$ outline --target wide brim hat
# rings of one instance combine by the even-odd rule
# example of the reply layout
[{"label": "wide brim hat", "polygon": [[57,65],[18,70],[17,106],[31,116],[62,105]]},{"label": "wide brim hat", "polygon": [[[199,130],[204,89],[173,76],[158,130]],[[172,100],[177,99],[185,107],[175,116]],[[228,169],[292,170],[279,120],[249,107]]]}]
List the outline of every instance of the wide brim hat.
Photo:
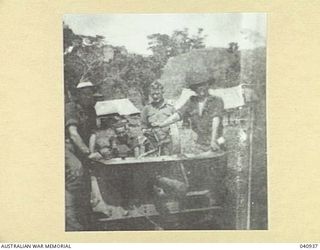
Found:
[{"label": "wide brim hat", "polygon": [[80,82],[77,86],[77,87],[75,88],[80,89],[91,87],[94,87],[94,85],[89,81],[85,81],[87,82]]}]

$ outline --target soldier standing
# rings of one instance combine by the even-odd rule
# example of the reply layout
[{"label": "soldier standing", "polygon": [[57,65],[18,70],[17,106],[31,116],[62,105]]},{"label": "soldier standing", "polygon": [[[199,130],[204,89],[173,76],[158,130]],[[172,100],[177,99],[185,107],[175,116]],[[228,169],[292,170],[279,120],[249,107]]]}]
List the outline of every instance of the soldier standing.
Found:
[{"label": "soldier standing", "polygon": [[[171,116],[162,123],[154,124],[154,126],[165,127],[182,119],[188,119],[191,124],[191,129],[197,134],[197,138],[194,149],[192,147],[192,153],[196,155],[198,154],[222,150],[224,149],[223,128],[222,120],[224,108],[224,104],[221,98],[209,95],[209,90],[210,86],[214,81],[214,79],[206,74],[194,72],[193,73],[189,72],[186,77],[187,86],[196,94],[190,97],[188,101]],[[203,160],[195,166],[189,166],[188,170],[190,173],[189,184],[190,182],[190,190],[204,190],[209,188],[211,200],[215,202],[223,197],[219,193],[219,187],[215,186],[212,186],[212,183],[217,183],[216,176],[211,166],[210,162]]]},{"label": "soldier standing", "polygon": [[164,90],[161,82],[158,80],[152,83],[149,88],[149,92],[152,99],[150,104],[146,105],[142,111],[141,116],[141,123],[142,129],[144,133],[148,130],[152,128],[157,140],[160,147],[160,155],[168,155],[172,154],[172,142],[170,134],[170,127],[154,128],[152,126],[153,123],[160,123],[164,121],[173,114],[175,111],[174,107],[166,102],[163,97]]},{"label": "soldier standing", "polygon": [[191,127],[198,137],[196,143],[197,151],[193,153],[199,153],[209,151],[216,151],[223,148],[223,130],[222,119],[224,107],[223,101],[220,97],[210,96],[209,91],[210,85],[213,83],[214,79],[207,75],[195,72],[193,73],[189,72],[186,77],[186,81],[188,88],[195,92],[195,96],[193,96],[179,109],[171,116],[162,122],[153,123],[153,126],[162,128],[183,119],[188,119],[191,123]]},{"label": "soldier standing", "polygon": [[90,178],[88,164],[88,159],[97,159],[102,156],[98,153],[90,153],[88,146],[90,136],[96,128],[96,115],[94,107],[95,103],[94,96],[94,85],[90,82],[82,82],[77,85],[77,101],[66,104],[65,109],[65,193],[66,231],[80,231],[88,229],[90,214]]},{"label": "soldier standing", "polygon": [[[163,86],[159,80],[155,80],[149,87],[149,93],[152,99],[150,104],[146,105],[142,111],[141,118],[142,129],[147,130],[152,129],[155,137],[160,148],[160,155],[171,155],[173,151],[173,145],[170,132],[170,128],[165,126],[161,127],[153,127],[153,123],[160,123],[166,120],[176,112],[173,106],[167,103],[163,96],[164,90]],[[156,177],[151,182],[153,186],[153,191],[155,192],[160,211],[166,206],[163,202],[168,198],[173,199],[178,199],[184,196],[188,187],[187,183],[184,183],[184,177],[179,166],[174,166],[155,173]]]}]

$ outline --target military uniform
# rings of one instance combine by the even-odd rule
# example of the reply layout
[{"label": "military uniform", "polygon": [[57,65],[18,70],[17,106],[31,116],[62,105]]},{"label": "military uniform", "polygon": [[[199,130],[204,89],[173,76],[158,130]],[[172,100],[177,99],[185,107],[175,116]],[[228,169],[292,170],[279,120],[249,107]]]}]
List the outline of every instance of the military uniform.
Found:
[{"label": "military uniform", "polygon": [[[174,114],[175,110],[173,106],[164,101],[159,107],[158,107],[152,103],[145,106],[141,114],[141,127],[146,129],[152,127],[152,123],[159,123],[164,121],[173,114]],[[161,155],[168,155],[172,154],[172,142],[170,134],[170,129],[169,127],[166,127],[162,128],[154,128],[154,131],[159,141],[164,142],[164,143],[161,147]]]},{"label": "military uniform", "polygon": [[[197,135],[197,139],[194,145],[190,145],[190,153],[196,154],[200,154],[211,150],[212,128],[212,121],[214,117],[218,117],[221,119],[217,129],[217,138],[223,137],[223,131],[222,118],[224,107],[223,101],[221,98],[212,96],[207,96],[206,100],[203,104],[203,108],[201,110],[199,100],[197,96],[193,96],[188,101],[188,102],[177,111],[181,118],[189,119],[191,124],[191,128]],[[213,169],[211,168],[212,164],[211,160],[201,160],[203,161],[198,161],[196,165],[186,166],[190,175],[189,179],[191,191],[196,190],[204,190],[209,188],[211,199],[216,202],[220,199],[219,192],[219,187],[212,186],[212,183],[218,183],[217,176]]]},{"label": "military uniform", "polygon": [[96,124],[96,116],[94,107],[87,109],[83,109],[79,104],[72,102],[65,105],[65,185],[66,191],[65,195],[66,221],[66,231],[79,231],[88,229],[88,219],[90,216],[90,181],[89,170],[87,165],[85,156],[81,154],[81,153],[72,142],[68,130],[69,126],[76,126],[79,134],[87,146],[88,144],[90,135],[95,130]]}]

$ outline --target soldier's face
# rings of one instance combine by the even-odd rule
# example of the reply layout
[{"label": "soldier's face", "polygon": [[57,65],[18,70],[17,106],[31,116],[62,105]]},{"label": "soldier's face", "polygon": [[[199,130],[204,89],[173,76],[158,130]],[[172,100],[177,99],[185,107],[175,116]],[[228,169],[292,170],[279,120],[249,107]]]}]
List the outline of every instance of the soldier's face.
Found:
[{"label": "soldier's face", "polygon": [[204,85],[200,85],[195,88],[195,91],[200,98],[205,98],[208,94],[208,84],[202,84]]},{"label": "soldier's face", "polygon": [[83,88],[78,90],[78,98],[81,105],[85,107],[91,107],[95,105],[95,100],[93,94],[94,96],[94,90],[91,88]]},{"label": "soldier's face", "polygon": [[158,103],[162,101],[163,99],[163,91],[159,89],[160,90],[151,90],[150,94],[153,102],[156,103]]}]

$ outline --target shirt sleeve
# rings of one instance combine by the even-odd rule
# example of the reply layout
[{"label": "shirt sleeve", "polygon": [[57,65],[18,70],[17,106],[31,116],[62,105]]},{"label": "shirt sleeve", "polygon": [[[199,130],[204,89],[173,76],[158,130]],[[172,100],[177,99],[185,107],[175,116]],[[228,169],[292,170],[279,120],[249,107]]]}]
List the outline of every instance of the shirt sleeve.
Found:
[{"label": "shirt sleeve", "polygon": [[65,126],[66,128],[72,125],[78,126],[78,120],[76,111],[77,113],[76,107],[74,103],[67,103],[65,107]]}]

